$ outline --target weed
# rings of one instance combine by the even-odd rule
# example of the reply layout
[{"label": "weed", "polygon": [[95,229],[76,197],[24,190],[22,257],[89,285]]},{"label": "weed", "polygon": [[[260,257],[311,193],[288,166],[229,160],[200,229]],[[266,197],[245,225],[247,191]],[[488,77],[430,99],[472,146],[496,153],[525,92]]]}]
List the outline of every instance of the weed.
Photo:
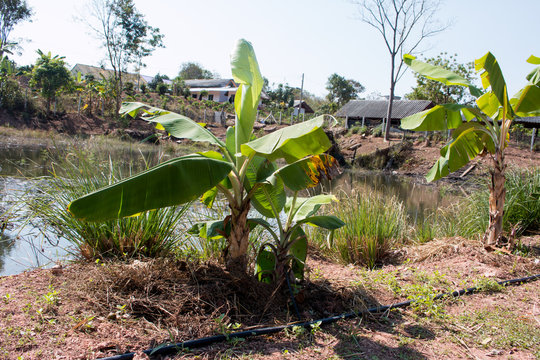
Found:
[{"label": "weed", "polygon": [[57,306],[59,303],[60,299],[58,295],[59,293],[51,286],[53,285],[49,285],[49,289],[50,291],[42,296],[42,300],[45,302],[46,306],[50,307]]},{"label": "weed", "polygon": [[2,298],[2,299],[5,304],[8,304],[11,299],[12,298],[10,293],[5,294]]},{"label": "weed", "polygon": [[[228,339],[230,334],[241,327],[241,324],[237,323],[229,323],[227,319],[225,314],[221,314],[218,318],[214,319],[214,321],[218,327],[217,331]],[[233,341],[244,341],[242,340],[238,340],[241,338],[234,338]]]},{"label": "weed", "polygon": [[[464,337],[480,346],[485,347],[489,346],[501,349],[509,349],[513,348],[524,349],[535,349],[540,343],[540,328],[528,319],[509,310],[498,308],[478,310],[471,313],[463,314],[452,320],[463,323],[467,328],[476,329],[471,333],[459,331]],[[486,341],[489,337],[489,342]]]},{"label": "weed", "polygon": [[475,279],[474,283],[474,287],[475,287],[479,290],[477,291],[488,292],[500,292],[504,290],[504,286],[499,284],[498,282],[490,278],[489,278],[482,276],[480,277]]}]

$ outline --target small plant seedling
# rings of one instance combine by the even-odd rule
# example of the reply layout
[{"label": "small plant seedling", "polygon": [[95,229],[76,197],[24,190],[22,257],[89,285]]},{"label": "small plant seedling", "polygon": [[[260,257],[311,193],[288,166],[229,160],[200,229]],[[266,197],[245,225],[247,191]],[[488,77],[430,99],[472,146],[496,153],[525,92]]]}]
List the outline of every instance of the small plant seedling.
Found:
[{"label": "small plant seedling", "polygon": [[8,304],[11,299],[12,298],[10,293],[8,293],[4,295],[2,299],[5,304]]}]

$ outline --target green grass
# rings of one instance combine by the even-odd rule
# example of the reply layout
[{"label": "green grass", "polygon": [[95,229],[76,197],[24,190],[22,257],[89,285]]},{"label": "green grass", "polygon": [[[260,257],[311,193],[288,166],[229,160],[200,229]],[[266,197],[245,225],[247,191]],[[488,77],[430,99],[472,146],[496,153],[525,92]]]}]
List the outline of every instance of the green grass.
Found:
[{"label": "green grass", "polygon": [[[32,210],[31,219],[43,222],[42,229],[44,234],[50,233],[68,240],[76,249],[76,254],[88,259],[113,257],[122,258],[137,256],[156,256],[165,255],[175,251],[179,242],[186,237],[177,230],[177,226],[190,205],[149,211],[137,216],[104,222],[88,222],[76,219],[67,211],[68,204],[74,199],[115,182],[132,174],[135,165],[131,163],[126,165],[122,160],[116,161],[111,159],[107,161],[99,160],[95,154],[79,149],[72,149],[61,156],[55,154],[52,172],[50,176],[40,179],[35,188],[36,193],[25,199]],[[146,166],[153,165],[146,162]]]},{"label": "green grass", "polygon": [[[426,241],[431,237],[460,236],[467,238],[480,238],[487,228],[489,219],[489,210],[488,206],[489,196],[489,189],[484,181],[479,189],[473,192],[470,196],[463,199],[458,203],[450,207],[428,217],[424,223],[423,228],[418,233],[417,239]],[[527,232],[535,232],[540,230],[540,168],[513,170],[506,172],[506,196],[503,220],[503,228],[506,233],[510,233],[514,228],[517,236]]]},{"label": "green grass", "polygon": [[334,254],[336,258],[346,263],[359,263],[371,268],[375,267],[397,243],[401,243],[405,238],[407,227],[407,220],[404,205],[394,197],[387,199],[375,192],[365,193],[354,191],[349,195],[342,195],[339,202],[326,208],[326,213],[334,215],[343,220],[347,224],[342,228],[336,231],[332,239],[324,238],[322,233],[314,232],[313,237],[314,242],[326,252]]}]

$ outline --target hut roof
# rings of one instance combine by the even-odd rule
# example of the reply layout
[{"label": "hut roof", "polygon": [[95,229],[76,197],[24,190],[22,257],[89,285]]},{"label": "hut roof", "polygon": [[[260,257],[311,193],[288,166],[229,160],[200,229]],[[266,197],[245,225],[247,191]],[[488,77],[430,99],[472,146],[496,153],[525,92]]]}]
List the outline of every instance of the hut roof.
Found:
[{"label": "hut roof", "polygon": [[233,79],[193,79],[189,80],[184,81],[187,87],[192,88],[209,88],[232,87],[238,87],[238,86]]},{"label": "hut roof", "polygon": [[[302,107],[305,111],[305,113],[314,113],[314,110],[304,101],[302,101]],[[299,108],[300,106],[300,100],[294,100],[294,108]]]},{"label": "hut roof", "polygon": [[[386,117],[388,102],[387,100],[351,100],[337,111],[336,116],[341,117],[360,118],[364,117],[381,119]],[[425,110],[434,106],[432,102],[428,100],[394,100],[393,104],[392,117],[394,119],[401,119],[405,117]]]}]

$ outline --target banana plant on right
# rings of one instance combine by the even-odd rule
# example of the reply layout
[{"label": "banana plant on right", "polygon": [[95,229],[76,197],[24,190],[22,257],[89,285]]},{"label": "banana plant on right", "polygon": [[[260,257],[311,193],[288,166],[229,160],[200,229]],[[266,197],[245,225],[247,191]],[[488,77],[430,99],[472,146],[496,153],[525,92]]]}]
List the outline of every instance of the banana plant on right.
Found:
[{"label": "banana plant on right", "polygon": [[[475,69],[480,75],[484,92],[459,75],[446,69],[416,60],[414,56],[404,54],[404,62],[413,70],[429,79],[441,82],[446,85],[457,85],[468,87],[471,94],[476,97],[476,106],[453,104],[443,104],[402,119],[401,125],[403,129],[419,131],[437,131],[453,129],[452,138],[440,151],[441,156],[426,176],[428,181],[437,180],[461,168],[478,155],[489,154],[492,160],[489,206],[489,224],[484,237],[484,244],[489,245],[502,245],[503,211],[505,199],[505,173],[504,152],[509,140],[509,130],[513,120],[520,117],[540,116],[540,67],[537,67],[526,76],[528,83],[512,97],[508,97],[507,86],[496,58],[489,52],[481,58],[475,61]],[[532,56],[526,62],[535,65],[540,65],[540,58]]]}]

